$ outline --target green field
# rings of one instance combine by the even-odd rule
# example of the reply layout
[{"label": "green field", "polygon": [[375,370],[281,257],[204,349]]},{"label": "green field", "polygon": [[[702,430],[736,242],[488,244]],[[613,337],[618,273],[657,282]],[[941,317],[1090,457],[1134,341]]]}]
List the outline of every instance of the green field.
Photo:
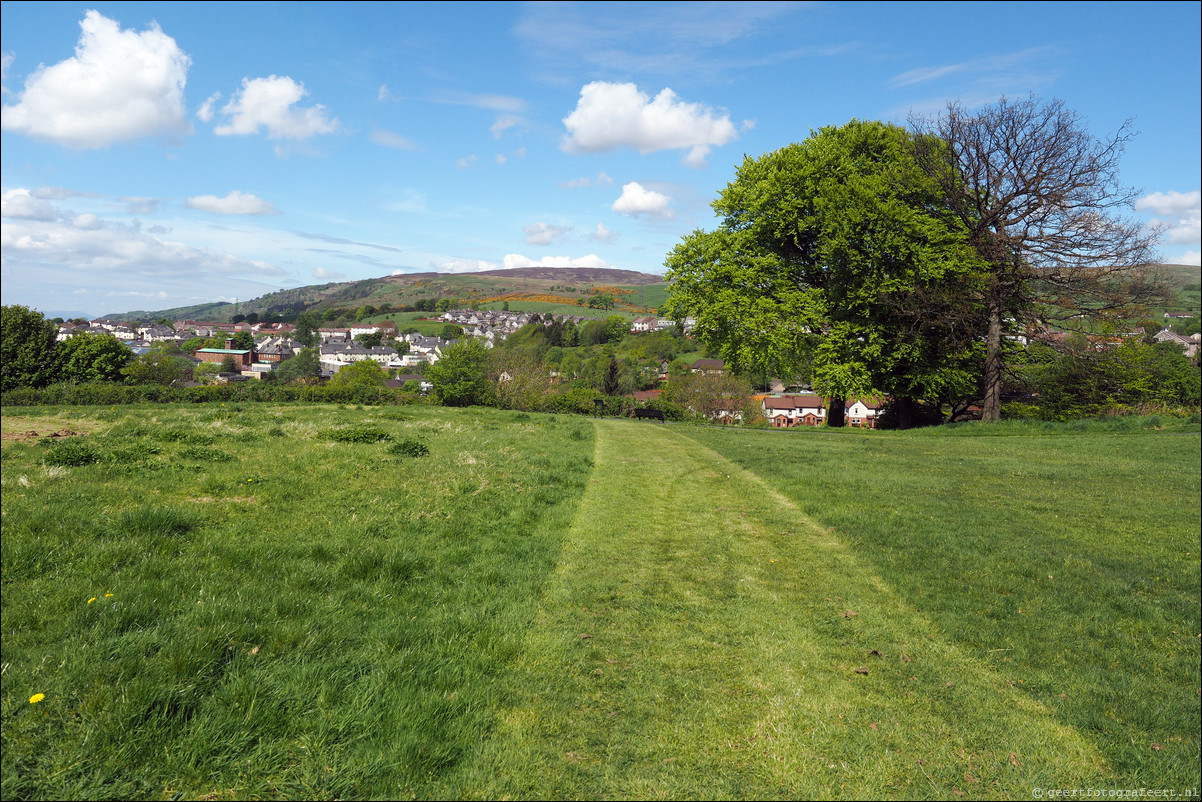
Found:
[{"label": "green field", "polygon": [[1200,442],[1197,423],[965,426],[907,432],[735,430],[497,411],[248,404],[3,410],[2,798],[1030,798],[1043,788],[1199,790]]}]

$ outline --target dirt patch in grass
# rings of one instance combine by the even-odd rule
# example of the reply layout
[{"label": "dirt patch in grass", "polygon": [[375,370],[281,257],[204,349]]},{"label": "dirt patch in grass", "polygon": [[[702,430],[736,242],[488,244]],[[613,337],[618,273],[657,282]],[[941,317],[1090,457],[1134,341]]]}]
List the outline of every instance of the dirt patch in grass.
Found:
[{"label": "dirt patch in grass", "polygon": [[93,426],[79,421],[71,421],[68,427],[62,419],[54,417],[4,415],[0,424],[0,440],[4,443],[19,443],[30,444],[44,438],[61,439],[86,434]]}]

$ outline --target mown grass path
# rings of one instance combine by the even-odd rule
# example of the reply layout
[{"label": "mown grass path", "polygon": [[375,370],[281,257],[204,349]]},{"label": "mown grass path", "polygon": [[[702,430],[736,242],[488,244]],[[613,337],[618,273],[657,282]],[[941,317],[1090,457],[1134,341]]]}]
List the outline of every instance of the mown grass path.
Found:
[{"label": "mown grass path", "polygon": [[1107,787],[1108,767],[1090,743],[1016,688],[1000,668],[962,654],[936,626],[851,554],[839,539],[750,472],[668,427],[624,421],[599,421],[593,474],[508,685],[508,699],[488,740],[448,778],[450,795],[489,797],[747,798],[818,797],[1031,797],[1034,788]]}]

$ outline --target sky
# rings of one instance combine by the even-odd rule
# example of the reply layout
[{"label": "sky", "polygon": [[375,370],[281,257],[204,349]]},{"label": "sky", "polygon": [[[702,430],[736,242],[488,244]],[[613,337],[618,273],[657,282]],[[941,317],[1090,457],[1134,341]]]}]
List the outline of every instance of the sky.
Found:
[{"label": "sky", "polygon": [[0,182],[2,194],[1,300],[65,318],[253,298],[279,289],[416,272],[456,273],[533,265],[607,267],[663,274],[665,257],[686,234],[718,224],[710,205],[743,162],[856,118],[905,124],[912,114],[934,116],[954,101],[970,109],[1006,97],[1062,100],[1097,138],[1112,135],[1129,119],[1135,135],[1122,158],[1122,182],[1140,191],[1132,216],[1161,227],[1162,262],[1200,264],[1201,3],[1179,3],[808,3],[349,3],[148,3],[2,2],[0,36],[3,71]]}]

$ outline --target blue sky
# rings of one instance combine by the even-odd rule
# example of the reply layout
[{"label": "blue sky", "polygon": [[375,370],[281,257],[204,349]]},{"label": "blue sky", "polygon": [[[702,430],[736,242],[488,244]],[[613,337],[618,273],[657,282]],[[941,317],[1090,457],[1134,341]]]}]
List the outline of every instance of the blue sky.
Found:
[{"label": "blue sky", "polygon": [[1129,117],[1139,134],[1127,147],[1121,178],[1142,193],[1133,215],[1165,227],[1160,249],[1165,262],[1199,264],[1200,110],[1200,3],[1184,3],[281,3],[2,3],[3,109],[0,161],[3,198],[2,303],[91,315],[252,297],[286,287],[424,271],[457,272],[532,265],[599,266],[662,273],[664,257],[684,234],[716,225],[710,204],[740,162],[856,118],[905,122],[909,113],[936,114],[954,99],[968,107],[1029,94],[1064,100],[1098,137],[1114,133]]}]

